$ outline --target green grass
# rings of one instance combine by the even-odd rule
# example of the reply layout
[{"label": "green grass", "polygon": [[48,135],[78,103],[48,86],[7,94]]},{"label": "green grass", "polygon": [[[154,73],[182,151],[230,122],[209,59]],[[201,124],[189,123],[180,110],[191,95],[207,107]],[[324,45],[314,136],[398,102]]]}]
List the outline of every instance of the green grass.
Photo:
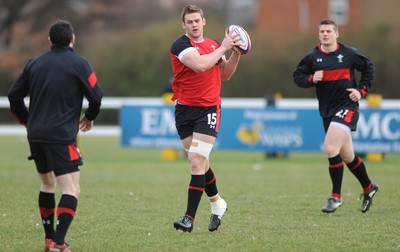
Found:
[{"label": "green grass", "polygon": [[[323,214],[320,210],[329,196],[331,187],[326,158],[323,153],[295,153],[284,159],[266,159],[261,152],[240,152],[214,151],[211,157],[212,167],[217,176],[220,193],[228,201],[229,208],[218,231],[212,233],[207,230],[210,210],[207,198],[203,196],[196,218],[194,230],[190,234],[177,231],[171,225],[186,210],[187,188],[190,177],[188,165],[183,156],[177,161],[162,161],[160,150],[143,150],[122,148],[117,138],[101,138],[81,137],[80,144],[85,163],[81,170],[81,195],[76,216],[65,239],[74,251],[264,251],[400,251],[400,206],[398,181],[400,177],[400,155],[387,155],[382,163],[366,162],[370,177],[380,185],[380,189],[369,212],[363,214],[359,211],[360,203],[357,199],[361,191],[358,181],[346,169],[342,189],[344,204],[333,214]],[[25,159],[29,155],[28,144],[24,137],[0,137],[0,189],[0,251],[41,251],[43,243],[43,232],[37,207],[39,183],[33,163]]]}]

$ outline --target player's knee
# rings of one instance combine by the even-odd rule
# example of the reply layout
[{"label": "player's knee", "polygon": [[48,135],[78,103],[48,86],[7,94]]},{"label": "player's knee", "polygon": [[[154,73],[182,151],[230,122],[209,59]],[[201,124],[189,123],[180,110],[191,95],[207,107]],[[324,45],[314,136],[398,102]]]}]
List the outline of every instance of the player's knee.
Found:
[{"label": "player's knee", "polygon": [[206,159],[208,159],[209,156],[213,147],[213,144],[207,143],[203,141],[197,139],[193,139],[191,145],[189,149],[189,154],[198,154],[202,156]]},{"label": "player's knee", "polygon": [[335,145],[325,142],[324,145],[325,152],[329,157],[336,156],[339,152],[339,151],[336,147]]},{"label": "player's knee", "polygon": [[56,182],[42,182],[41,185],[40,190],[43,192],[54,193],[56,190]]},{"label": "player's knee", "polygon": [[79,190],[75,192],[77,193],[74,195],[77,199],[78,199],[80,195],[80,190]]},{"label": "player's knee", "polygon": [[66,190],[62,191],[62,194],[66,194],[71,195],[77,198],[78,199],[80,195],[80,188],[78,185],[77,187],[69,188]]},{"label": "player's knee", "polygon": [[42,192],[54,193],[56,190],[57,183],[55,177],[51,175],[53,174],[47,173],[49,174],[40,174],[40,178],[41,182],[40,189]]},{"label": "player's knee", "polygon": [[354,160],[355,156],[356,155],[352,152],[346,153],[341,151],[340,154],[342,158],[342,160],[346,163],[350,163]]},{"label": "player's knee", "polygon": [[79,198],[80,194],[80,186],[78,182],[73,188],[73,192],[75,197],[78,198]]},{"label": "player's knee", "polygon": [[192,173],[197,174],[204,174],[207,167],[207,161],[213,146],[213,145],[197,139],[193,139],[191,145],[189,149],[189,161],[191,165]]},{"label": "player's knee", "polygon": [[189,160],[191,167],[192,173],[204,173],[205,171],[206,163],[207,159],[203,156],[199,154],[195,153],[190,153],[189,156]]}]

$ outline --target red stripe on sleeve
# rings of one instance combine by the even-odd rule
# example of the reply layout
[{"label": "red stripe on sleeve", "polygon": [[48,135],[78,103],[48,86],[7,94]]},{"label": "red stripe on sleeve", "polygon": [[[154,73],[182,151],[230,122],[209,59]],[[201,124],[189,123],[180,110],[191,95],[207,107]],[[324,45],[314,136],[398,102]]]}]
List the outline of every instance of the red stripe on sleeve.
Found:
[{"label": "red stripe on sleeve", "polygon": [[363,86],[362,90],[361,88],[361,93],[363,97],[367,94],[367,90],[366,86]]},{"label": "red stripe on sleeve", "polygon": [[348,68],[344,69],[326,70],[323,71],[323,81],[332,81],[341,80],[345,79],[350,80],[350,69]]},{"label": "red stripe on sleeve", "polygon": [[76,160],[78,160],[80,157],[78,149],[74,146],[76,145],[71,144],[68,146],[69,150],[70,159],[71,161]]},{"label": "red stripe on sleeve", "polygon": [[88,81],[91,87],[94,88],[97,83],[97,77],[94,71],[93,71],[88,78]]},{"label": "red stripe on sleeve", "polygon": [[308,80],[309,83],[312,83],[313,81],[313,75],[309,75]]}]

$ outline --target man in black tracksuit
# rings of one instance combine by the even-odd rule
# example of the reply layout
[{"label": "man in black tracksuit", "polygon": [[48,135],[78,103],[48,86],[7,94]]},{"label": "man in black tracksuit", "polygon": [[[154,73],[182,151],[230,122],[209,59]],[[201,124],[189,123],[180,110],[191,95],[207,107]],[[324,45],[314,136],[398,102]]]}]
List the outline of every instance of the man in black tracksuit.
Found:
[{"label": "man in black tracksuit", "polygon": [[[50,27],[49,38],[51,50],[29,61],[21,74],[11,87],[8,94],[11,110],[13,114],[20,123],[26,126],[31,153],[30,160],[34,160],[41,182],[39,197],[39,208],[45,232],[45,251],[70,251],[64,241],[67,231],[76,211],[80,188],[79,184],[80,172],[79,166],[83,164],[76,140],[79,129],[84,132],[91,130],[93,121],[98,115],[103,95],[95,73],[87,60],[74,52],[73,47],[75,40],[73,28],[68,21],[59,20]],[[55,202],[56,183],[60,186],[62,195],[56,211]],[[82,104],[84,96],[90,104],[82,116]],[[29,95],[29,110],[24,103],[24,98]],[[54,230],[54,217],[55,213],[57,217],[57,225]]]},{"label": "man in black tracksuit", "polygon": [[[338,27],[334,21],[325,19],[320,22],[319,29],[319,36],[320,44],[305,56],[298,65],[293,74],[294,83],[298,86],[304,88],[315,87],[318,100],[320,114],[322,118],[326,134],[324,144],[329,163],[329,172],[332,183],[332,193],[326,205],[321,210],[327,213],[334,212],[342,203],[341,187],[342,183],[344,163],[359,181],[363,189],[363,201],[361,209],[363,213],[369,210],[372,203],[372,199],[378,190],[378,185],[370,181],[364,163],[361,158],[354,153],[351,135],[351,131],[355,131],[359,117],[359,100],[366,95],[370,88],[375,75],[375,68],[371,61],[363,55],[356,49],[337,42],[339,36]],[[361,73],[359,84],[356,83],[355,70]]]}]

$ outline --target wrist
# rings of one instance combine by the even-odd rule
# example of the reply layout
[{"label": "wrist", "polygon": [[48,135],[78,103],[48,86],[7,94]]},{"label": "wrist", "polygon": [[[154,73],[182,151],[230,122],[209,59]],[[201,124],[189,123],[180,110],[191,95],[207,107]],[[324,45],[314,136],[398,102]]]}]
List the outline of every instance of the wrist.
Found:
[{"label": "wrist", "polygon": [[232,49],[233,53],[240,56],[241,54],[237,49],[233,47]]}]

